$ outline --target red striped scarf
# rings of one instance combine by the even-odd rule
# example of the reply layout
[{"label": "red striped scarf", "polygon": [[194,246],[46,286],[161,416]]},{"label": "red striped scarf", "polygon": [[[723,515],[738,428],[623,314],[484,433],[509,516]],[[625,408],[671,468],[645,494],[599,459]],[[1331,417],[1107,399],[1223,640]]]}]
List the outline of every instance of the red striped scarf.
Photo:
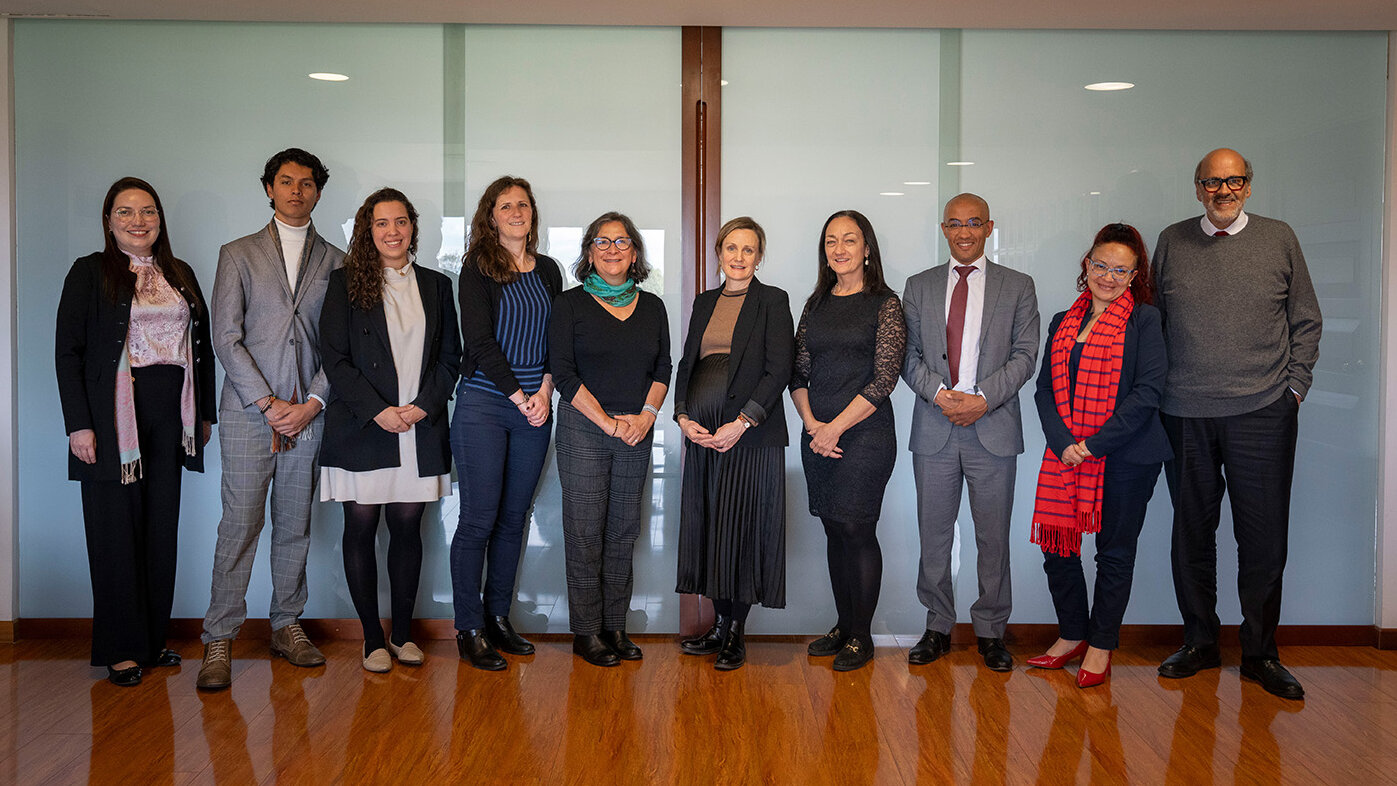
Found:
[{"label": "red striped scarf", "polygon": [[[1050,370],[1056,410],[1077,442],[1096,434],[1114,411],[1122,367],[1126,324],[1135,302],[1129,288],[1107,307],[1087,337],[1075,378],[1075,385],[1069,396],[1069,359],[1083,322],[1087,319],[1092,305],[1091,292],[1084,292],[1066,313],[1051,341]],[[1105,458],[1092,456],[1075,466],[1064,465],[1050,447],[1045,452],[1039,473],[1031,539],[1044,550],[1064,557],[1080,553],[1081,534],[1100,532]],[[1071,410],[1075,400],[1079,411]]]}]

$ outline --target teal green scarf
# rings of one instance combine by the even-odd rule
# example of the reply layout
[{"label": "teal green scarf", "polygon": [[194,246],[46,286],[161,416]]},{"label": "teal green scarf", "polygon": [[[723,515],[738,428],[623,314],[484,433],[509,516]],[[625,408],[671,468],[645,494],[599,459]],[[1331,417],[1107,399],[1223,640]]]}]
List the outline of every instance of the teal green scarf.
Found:
[{"label": "teal green scarf", "polygon": [[611,306],[621,308],[627,306],[635,299],[639,292],[638,286],[633,279],[627,278],[622,284],[613,286],[606,281],[598,273],[594,272],[583,281],[583,287],[585,291]]}]

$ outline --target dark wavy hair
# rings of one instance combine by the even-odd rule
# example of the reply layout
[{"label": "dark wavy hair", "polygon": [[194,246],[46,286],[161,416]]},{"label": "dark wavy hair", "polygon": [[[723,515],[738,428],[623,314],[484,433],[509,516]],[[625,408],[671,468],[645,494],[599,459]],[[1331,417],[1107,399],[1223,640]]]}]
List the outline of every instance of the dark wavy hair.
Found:
[{"label": "dark wavy hair", "polygon": [[371,194],[356,212],[351,239],[344,260],[349,300],[354,307],[365,310],[372,308],[382,302],[383,272],[379,254],[372,237],[373,212],[377,205],[390,202],[401,202],[405,207],[413,229],[408,254],[415,259],[419,238],[419,214],[408,198],[400,190],[384,187]]},{"label": "dark wavy hair", "polygon": [[611,222],[622,223],[627,236],[631,239],[635,257],[627,274],[637,285],[645,281],[651,270],[647,260],[644,242],[639,231],[629,217],[616,211],[609,211],[596,218],[587,228],[581,243],[580,255],[573,268],[573,274],[580,281],[584,281],[595,269],[590,258],[590,252],[602,226]]},{"label": "dark wavy hair", "polygon": [[868,254],[867,263],[864,269],[864,293],[875,294],[891,293],[892,291],[885,281],[878,242],[870,221],[862,214],[855,210],[841,210],[830,215],[823,224],[819,237],[817,259],[817,280],[814,290],[806,302],[806,309],[812,309],[819,305],[831,292],[837,280],[837,276],[828,264],[825,249],[825,238],[829,225],[837,218],[844,217],[852,219],[857,225],[863,235]]},{"label": "dark wavy hair", "polygon": [[507,175],[497,179],[487,187],[480,199],[470,225],[470,244],[465,255],[466,262],[472,265],[482,274],[501,284],[513,283],[519,277],[512,256],[498,241],[498,231],[493,222],[493,210],[501,195],[508,190],[515,187],[521,188],[525,193],[531,208],[531,222],[525,249],[526,256],[534,256],[537,250],[538,232],[538,213],[537,204],[529,182],[521,178]]},{"label": "dark wavy hair", "polygon": [[1076,283],[1078,292],[1085,292],[1088,288],[1088,266],[1091,255],[1099,246],[1110,243],[1120,244],[1126,247],[1136,256],[1136,273],[1130,284],[1130,290],[1136,303],[1153,304],[1155,289],[1147,247],[1139,231],[1131,225],[1120,223],[1114,223],[1105,226],[1096,233],[1091,246],[1080,262],[1080,272]]},{"label": "dark wavy hair", "polygon": [[[302,149],[293,147],[280,151],[269,158],[265,164],[261,180],[264,187],[270,187],[282,165],[289,163],[294,163],[310,169],[318,191],[322,191],[329,178],[329,171],[323,164],[317,156]],[[274,208],[274,202],[268,202]]]},{"label": "dark wavy hair", "polygon": [[105,242],[101,265],[103,291],[111,301],[119,303],[134,295],[136,276],[130,269],[130,260],[118,247],[110,228],[110,219],[116,198],[124,191],[137,190],[147,193],[152,199],[159,214],[160,222],[159,232],[152,248],[155,267],[171,286],[192,296],[195,286],[195,276],[190,266],[173,255],[165,213],[158,192],[145,180],[128,176],[118,180],[110,186],[103,201],[101,223]]}]

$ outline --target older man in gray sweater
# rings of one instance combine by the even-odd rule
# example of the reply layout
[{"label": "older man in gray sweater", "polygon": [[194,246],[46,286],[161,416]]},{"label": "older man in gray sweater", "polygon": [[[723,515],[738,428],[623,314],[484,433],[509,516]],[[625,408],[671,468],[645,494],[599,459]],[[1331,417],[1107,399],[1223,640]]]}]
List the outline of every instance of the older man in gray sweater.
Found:
[{"label": "older man in gray sweater", "polygon": [[1195,171],[1195,191],[1207,214],[1171,225],[1160,234],[1153,261],[1158,284],[1157,304],[1163,313],[1169,368],[1161,411],[1176,456],[1166,471],[1174,507],[1172,562],[1176,594],[1185,629],[1184,646],[1160,664],[1159,675],[1179,679],[1219,665],[1219,619],[1216,612],[1216,534],[1224,491],[1230,497],[1239,562],[1238,585],[1241,612],[1242,676],[1258,681],[1269,692],[1292,700],[1304,697],[1300,683],[1280,664],[1275,638],[1280,612],[1299,406],[1311,386],[1321,332],[1321,314],[1301,249],[1291,228],[1283,222],[1244,212],[1243,205],[1251,193],[1253,166],[1235,150],[1218,149],[1205,156]]}]

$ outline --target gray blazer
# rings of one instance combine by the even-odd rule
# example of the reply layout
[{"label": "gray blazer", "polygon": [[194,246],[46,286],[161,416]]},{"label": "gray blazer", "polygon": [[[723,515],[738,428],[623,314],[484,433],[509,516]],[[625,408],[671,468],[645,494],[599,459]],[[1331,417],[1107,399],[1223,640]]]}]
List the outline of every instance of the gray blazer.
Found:
[{"label": "gray blazer", "polygon": [[319,236],[312,225],[307,238],[309,254],[303,256],[294,293],[291,289],[281,254],[270,224],[262,230],[224,245],[220,251],[211,303],[214,351],[226,372],[219,412],[256,411],[255,402],[271,394],[288,401],[295,392],[300,402],[312,393],[327,401],[329,385],[322,368],[319,350],[318,322],[330,272],[341,266],[345,254]]},{"label": "gray blazer", "polygon": [[[988,403],[988,411],[973,427],[985,450],[997,456],[1019,455],[1024,449],[1018,392],[1034,374],[1038,355],[1040,320],[1033,281],[1030,276],[992,262],[987,263],[978,366],[978,387]],[[909,450],[919,454],[935,454],[945,446],[953,426],[932,401],[942,384],[949,386],[946,334],[947,263],[909,277],[903,297],[908,336],[907,351],[902,377],[918,396],[914,409]]]}]

